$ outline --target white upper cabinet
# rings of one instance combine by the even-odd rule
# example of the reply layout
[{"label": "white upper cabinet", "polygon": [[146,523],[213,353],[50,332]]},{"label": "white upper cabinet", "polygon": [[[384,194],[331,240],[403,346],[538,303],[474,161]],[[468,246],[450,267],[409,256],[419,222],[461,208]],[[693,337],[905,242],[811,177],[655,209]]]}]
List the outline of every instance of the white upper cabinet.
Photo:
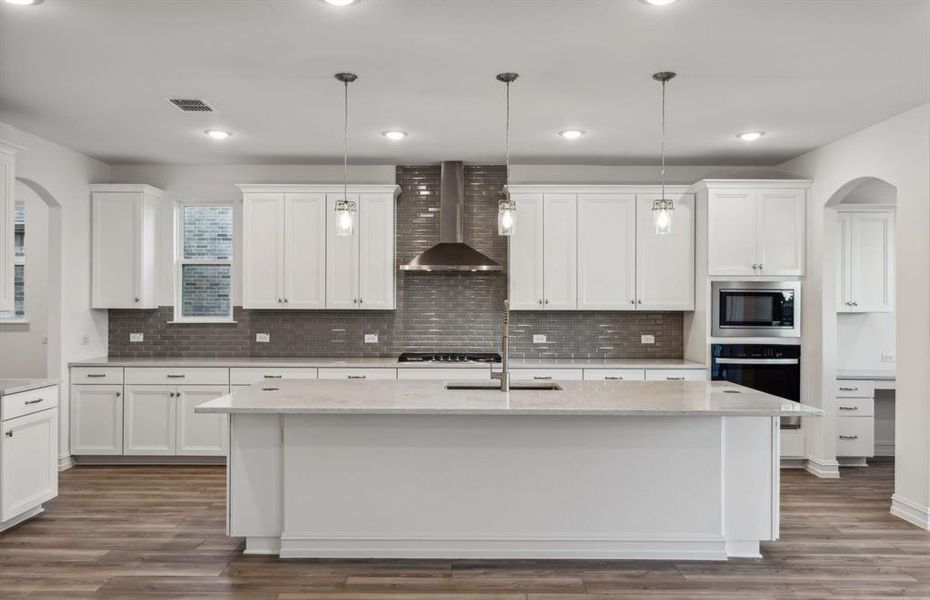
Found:
[{"label": "white upper cabinet", "polygon": [[242,257],[243,307],[255,309],[393,309],[395,305],[394,199],[399,188],[392,185],[371,185],[349,186],[349,199],[356,202],[358,210],[355,235],[347,237],[335,236],[335,204],[343,198],[341,185],[282,185],[256,184],[239,186],[243,193]]},{"label": "white upper cabinet", "polygon": [[511,197],[516,205],[516,227],[509,241],[509,254],[510,308],[514,310],[540,310],[544,308],[543,275],[543,194],[512,194]]},{"label": "white upper cabinet", "polygon": [[21,148],[0,141],[0,311],[12,311],[14,307],[14,249],[15,155]]},{"label": "white upper cabinet", "polygon": [[92,200],[92,308],[141,308],[148,309],[157,307],[156,284],[157,208],[161,190],[145,185],[97,184],[91,186]]},{"label": "white upper cabinet", "polygon": [[653,200],[660,198],[660,194],[641,194],[637,196],[636,217],[636,297],[637,309],[653,310],[685,311],[694,309],[694,196],[690,194],[665,194],[674,200],[674,209],[672,213],[672,226],[670,234],[659,235],[655,233],[652,210]]},{"label": "white upper cabinet", "polygon": [[806,198],[809,181],[746,180],[742,181],[706,180],[695,186],[699,194],[706,195],[707,202],[708,260],[708,274],[712,276],[802,276],[804,267],[805,223]]},{"label": "white upper cabinet", "polygon": [[577,197],[573,194],[545,194],[543,199],[544,211],[543,287],[545,308],[549,310],[571,310],[577,307]]},{"label": "white upper cabinet", "polygon": [[840,212],[840,242],[838,292],[839,297],[838,310],[842,312],[891,312],[894,307],[894,212],[889,210],[877,211]]},{"label": "white upper cabinet", "polygon": [[637,203],[635,194],[579,194],[578,199],[578,310],[633,310],[636,304],[637,218]]}]

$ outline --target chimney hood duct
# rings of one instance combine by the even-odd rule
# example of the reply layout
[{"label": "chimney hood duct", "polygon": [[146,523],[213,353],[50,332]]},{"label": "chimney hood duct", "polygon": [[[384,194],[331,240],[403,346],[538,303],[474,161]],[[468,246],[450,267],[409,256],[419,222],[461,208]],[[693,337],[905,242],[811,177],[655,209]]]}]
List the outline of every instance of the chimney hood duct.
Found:
[{"label": "chimney hood duct", "polygon": [[403,271],[453,272],[502,271],[501,265],[482,253],[472,248],[464,243],[464,170],[463,163],[459,161],[446,161],[441,163],[440,217],[440,242],[399,268]]}]

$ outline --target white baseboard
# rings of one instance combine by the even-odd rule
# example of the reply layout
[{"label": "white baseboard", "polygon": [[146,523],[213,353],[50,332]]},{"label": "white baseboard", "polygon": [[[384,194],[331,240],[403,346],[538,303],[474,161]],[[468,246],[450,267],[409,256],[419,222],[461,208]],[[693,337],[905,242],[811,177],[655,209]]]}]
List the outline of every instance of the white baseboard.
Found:
[{"label": "white baseboard", "polygon": [[73,463],[79,465],[226,465],[226,456],[152,456],[140,455],[136,456],[126,455],[114,455],[110,456],[103,455],[99,456],[73,456]]},{"label": "white baseboard", "polygon": [[806,468],[806,459],[802,458],[780,458],[780,468],[785,469],[802,469]]},{"label": "white baseboard", "polygon": [[917,526],[925,530],[930,530],[930,506],[921,505],[901,497],[896,494],[892,496],[891,514]]},{"label": "white baseboard", "polygon": [[63,455],[58,457],[58,470],[63,471],[67,470],[73,467],[75,463],[73,459],[70,455]]},{"label": "white baseboard", "polygon": [[835,479],[840,477],[839,470],[839,463],[835,460],[821,460],[810,457],[808,457],[804,467],[806,471],[820,478]]}]

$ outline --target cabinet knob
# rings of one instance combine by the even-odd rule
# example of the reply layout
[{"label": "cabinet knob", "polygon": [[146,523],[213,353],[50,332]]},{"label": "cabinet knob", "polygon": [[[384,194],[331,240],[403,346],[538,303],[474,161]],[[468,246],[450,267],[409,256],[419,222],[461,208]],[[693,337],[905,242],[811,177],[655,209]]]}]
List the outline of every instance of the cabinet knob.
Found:
[{"label": "cabinet knob", "polygon": [[753,270],[757,270],[759,267],[759,265],[757,264],[753,264],[752,266]]},{"label": "cabinet knob", "polygon": [[540,305],[543,304],[543,300],[541,297],[538,301],[538,302]]},{"label": "cabinet knob", "polygon": [[6,437],[8,437],[12,438],[13,436],[13,432],[12,430],[5,432]]},{"label": "cabinet knob", "polygon": [[363,303],[363,299],[361,298],[359,298],[358,301],[359,304],[362,304]]},{"label": "cabinet knob", "polygon": [[278,298],[277,301],[279,304],[283,303],[282,300],[282,298]]},{"label": "cabinet knob", "polygon": [[634,305],[636,304],[636,300],[631,298],[630,303]]},{"label": "cabinet knob", "polygon": [[121,397],[121,392],[116,392],[114,396],[118,398]]},{"label": "cabinet knob", "polygon": [[637,304],[641,305],[642,304],[642,300],[640,298],[638,301],[637,299]]},{"label": "cabinet knob", "polygon": [[550,302],[548,298],[544,300],[545,304],[549,304],[549,302]]},{"label": "cabinet knob", "polygon": [[288,299],[286,298],[284,298],[284,303],[286,304],[288,303]]},{"label": "cabinet knob", "polygon": [[763,264],[760,263],[758,266],[759,270],[763,270]]},{"label": "cabinet knob", "polygon": [[353,298],[353,303],[358,303],[358,299],[357,298]]},{"label": "cabinet knob", "polygon": [[134,297],[134,301],[135,303],[139,303],[140,302],[140,298],[136,297]]}]

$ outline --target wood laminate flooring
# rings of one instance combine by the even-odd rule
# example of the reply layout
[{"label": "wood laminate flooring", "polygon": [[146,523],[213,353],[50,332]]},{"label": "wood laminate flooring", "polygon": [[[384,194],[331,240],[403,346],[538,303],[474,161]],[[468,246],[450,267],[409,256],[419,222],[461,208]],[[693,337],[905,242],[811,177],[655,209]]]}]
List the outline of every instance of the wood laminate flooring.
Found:
[{"label": "wood laminate flooring", "polygon": [[0,535],[0,599],[33,599],[132,598],[290,600],[499,600],[738,599],[930,598],[930,534],[891,516],[888,512],[893,485],[893,463],[886,458],[865,469],[844,469],[840,480],[822,480],[799,470],[783,471],[782,540],[763,546],[764,559],[719,562],[657,561],[339,561],[283,560],[241,556],[242,540],[225,538],[225,472],[223,467],[77,467],[61,474],[60,497],[48,504],[44,515]]}]

